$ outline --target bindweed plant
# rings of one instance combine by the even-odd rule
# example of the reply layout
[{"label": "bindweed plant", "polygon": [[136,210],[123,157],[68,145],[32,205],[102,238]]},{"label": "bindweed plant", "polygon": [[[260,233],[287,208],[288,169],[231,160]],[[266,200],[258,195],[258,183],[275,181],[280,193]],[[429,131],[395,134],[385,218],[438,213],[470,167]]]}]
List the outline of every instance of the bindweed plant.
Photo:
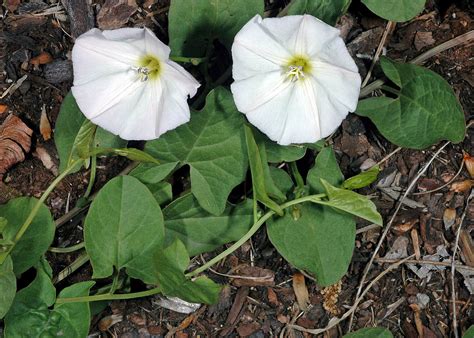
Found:
[{"label": "bindweed plant", "polygon": [[[349,179],[343,176],[334,152],[323,139],[335,131],[349,112],[368,117],[387,140],[401,147],[423,149],[442,140],[460,142],[464,139],[465,123],[463,111],[448,83],[440,76],[423,67],[382,57],[379,64],[385,76],[367,87],[382,94],[359,101],[361,79],[355,64],[333,24],[348,8],[350,0],[293,1],[277,18],[263,18],[263,0],[222,0],[218,7],[214,1],[172,1],[169,11],[169,48],[147,28],[126,28],[110,31],[91,30],[77,39],[73,49],[74,85],[64,100],[56,123],[55,140],[60,159],[60,173],[40,198],[26,197],[13,199],[0,207],[0,318],[4,318],[6,337],[33,337],[46,336],[85,337],[88,333],[92,302],[147,297],[158,293],[192,302],[212,304],[217,301],[221,286],[205,275],[206,270],[232,253],[264,226],[273,246],[291,265],[312,275],[321,287],[337,283],[347,271],[353,253],[357,218],[382,226],[383,219],[370,199],[354,191],[369,185],[377,179],[378,166]],[[54,239],[55,223],[44,201],[63,178],[84,168],[91,171],[89,188],[79,203],[87,212],[84,222],[84,243],[64,252],[79,249],[92,266],[93,280],[71,285],[57,292],[51,268],[44,255]],[[407,21],[423,10],[424,0],[388,1],[363,0],[369,9],[387,20]],[[128,174],[112,178],[96,194],[91,194],[98,156],[125,156],[136,164]],[[168,179],[183,166],[189,167],[190,189],[175,197]],[[190,257],[221,248],[226,243],[234,243],[202,266],[189,270]],[[308,151],[317,153],[314,164],[304,178],[296,164]],[[230,193],[245,181],[250,171],[251,187],[233,204],[228,201]],[[17,293],[16,279],[32,267],[36,270],[36,278]],[[124,286],[131,277],[151,286],[143,291],[127,293]],[[143,149],[127,147],[127,140],[147,140]],[[215,52],[218,45],[228,50],[226,54]],[[195,98],[191,110],[187,98]]]}]

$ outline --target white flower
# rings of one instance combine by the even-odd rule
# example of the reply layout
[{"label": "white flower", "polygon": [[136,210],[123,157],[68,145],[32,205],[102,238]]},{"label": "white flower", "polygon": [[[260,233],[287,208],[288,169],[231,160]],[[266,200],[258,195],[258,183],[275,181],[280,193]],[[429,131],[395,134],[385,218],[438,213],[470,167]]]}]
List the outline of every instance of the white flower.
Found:
[{"label": "white flower", "polygon": [[244,26],[236,36],[232,48],[234,82],[231,87],[237,109],[247,115],[248,120],[271,139],[283,145],[294,143],[308,143],[317,141],[329,135],[338,127],[349,112],[356,110],[361,80],[356,65],[347,50],[343,41],[339,36],[340,31],[309,15],[262,19],[258,14]]},{"label": "white flower", "polygon": [[146,140],[158,138],[163,133],[189,121],[190,113],[187,98],[195,95],[199,84],[184,68],[169,59],[170,49],[164,44],[147,28],[125,28],[116,30],[104,31],[93,29],[80,36],[76,41],[72,53],[74,72],[74,85],[71,89],[79,107],[86,117],[99,126],[127,140]]}]

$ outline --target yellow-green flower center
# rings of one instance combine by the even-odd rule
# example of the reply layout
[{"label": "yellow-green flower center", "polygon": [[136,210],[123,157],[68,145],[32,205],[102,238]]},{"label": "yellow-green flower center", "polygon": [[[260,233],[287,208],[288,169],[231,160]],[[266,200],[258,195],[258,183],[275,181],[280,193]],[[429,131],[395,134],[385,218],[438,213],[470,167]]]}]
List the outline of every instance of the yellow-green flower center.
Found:
[{"label": "yellow-green flower center", "polygon": [[312,66],[310,60],[307,56],[301,55],[294,55],[286,64],[286,76],[292,81],[296,81],[304,79],[306,75],[311,74]]},{"label": "yellow-green flower center", "polygon": [[149,79],[153,80],[158,78],[162,70],[162,66],[160,60],[154,56],[149,54],[144,56],[139,59],[138,63],[138,67],[132,68],[137,71],[142,81],[146,81]]}]

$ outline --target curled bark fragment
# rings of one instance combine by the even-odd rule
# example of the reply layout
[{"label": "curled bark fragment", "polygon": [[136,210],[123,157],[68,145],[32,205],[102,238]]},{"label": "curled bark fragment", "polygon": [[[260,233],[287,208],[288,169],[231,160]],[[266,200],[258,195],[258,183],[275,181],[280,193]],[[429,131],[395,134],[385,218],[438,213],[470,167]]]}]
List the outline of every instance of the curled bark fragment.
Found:
[{"label": "curled bark fragment", "polygon": [[10,167],[19,162],[22,162],[25,158],[25,153],[29,152],[31,145],[32,130],[19,118],[13,115],[9,115],[0,127],[0,177],[1,179]]}]

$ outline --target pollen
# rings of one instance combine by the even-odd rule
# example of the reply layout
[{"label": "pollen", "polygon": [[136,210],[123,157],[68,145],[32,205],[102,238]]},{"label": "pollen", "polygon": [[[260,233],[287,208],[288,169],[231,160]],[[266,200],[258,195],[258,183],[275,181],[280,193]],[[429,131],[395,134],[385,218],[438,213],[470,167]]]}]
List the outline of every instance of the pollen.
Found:
[{"label": "pollen", "polygon": [[138,66],[133,68],[137,71],[143,82],[149,79],[153,80],[159,78],[162,68],[160,60],[156,57],[152,55],[146,55],[139,59]]},{"label": "pollen", "polygon": [[312,66],[308,57],[300,55],[295,55],[286,63],[285,68],[286,72],[285,73],[287,77],[293,81],[303,80],[307,74],[311,74]]}]

